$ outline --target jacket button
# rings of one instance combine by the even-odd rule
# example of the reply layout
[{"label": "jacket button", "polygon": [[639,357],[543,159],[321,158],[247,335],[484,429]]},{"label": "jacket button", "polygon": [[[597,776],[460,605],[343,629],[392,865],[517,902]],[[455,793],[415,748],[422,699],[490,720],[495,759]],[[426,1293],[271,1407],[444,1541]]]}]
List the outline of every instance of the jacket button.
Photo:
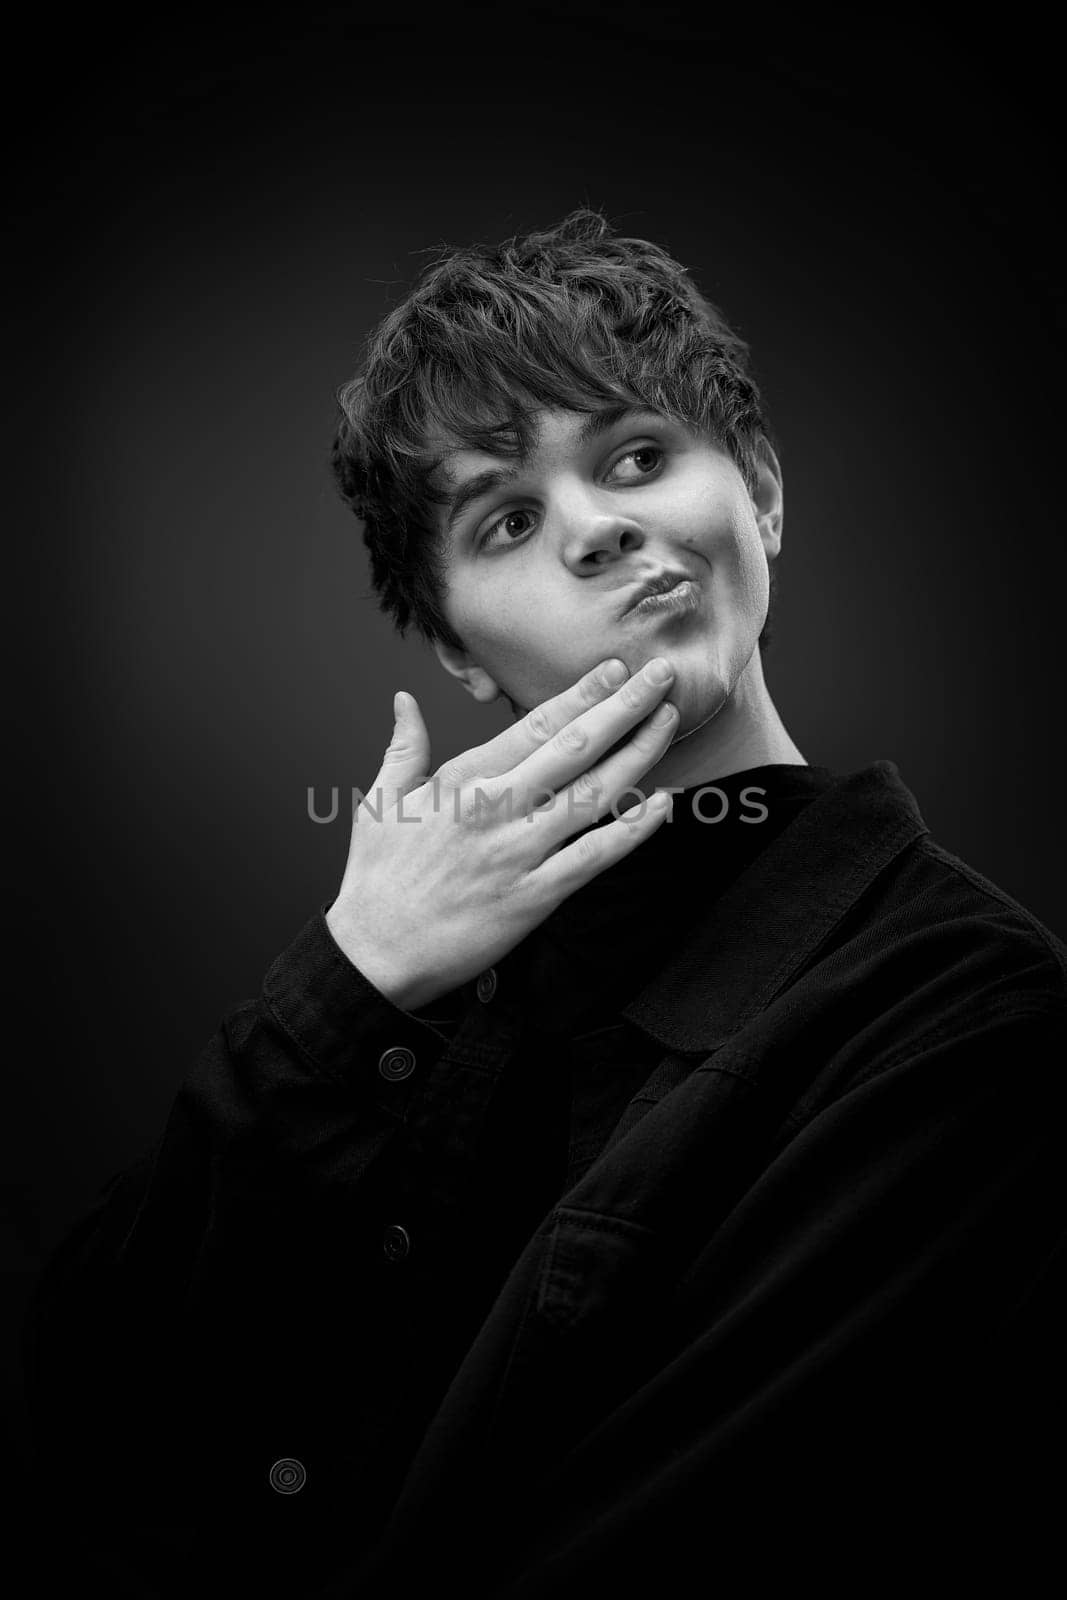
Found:
[{"label": "jacket button", "polygon": [[303,1487],[306,1480],[306,1471],[302,1462],[295,1458],[280,1458],[270,1469],[269,1478],[271,1485],[279,1494],[296,1494]]},{"label": "jacket button", "polygon": [[407,1232],[402,1226],[394,1224],[386,1227],[383,1234],[383,1252],[389,1260],[402,1260],[409,1254],[411,1246],[410,1238]]},{"label": "jacket button", "polygon": [[477,998],[484,1004],[489,1003],[495,994],[497,987],[497,976],[494,968],[489,968],[478,977],[476,987]]},{"label": "jacket button", "polygon": [[415,1056],[408,1047],[399,1046],[386,1049],[379,1058],[378,1067],[379,1074],[388,1081],[400,1081],[410,1076],[415,1067]]}]

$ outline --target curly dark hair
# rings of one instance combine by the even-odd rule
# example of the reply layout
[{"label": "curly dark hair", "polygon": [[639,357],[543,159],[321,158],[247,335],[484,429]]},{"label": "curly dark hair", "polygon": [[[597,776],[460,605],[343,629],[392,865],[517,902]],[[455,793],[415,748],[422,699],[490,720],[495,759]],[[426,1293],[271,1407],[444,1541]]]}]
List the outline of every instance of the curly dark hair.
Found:
[{"label": "curly dark hair", "polygon": [[[425,639],[463,647],[443,614],[443,547],[429,511],[443,499],[431,480],[442,459],[431,438],[503,456],[523,456],[531,444],[531,413],[547,408],[589,413],[627,403],[649,408],[708,433],[731,455],[751,491],[759,449],[771,436],[748,361],[748,348],[716,307],[701,295],[685,269],[654,243],[616,235],[603,215],[582,207],[549,230],[448,252],[427,267],[405,299],[369,334],[361,372],[337,391],[339,413],[331,464],[340,494],[362,522],[380,608],[391,616],[402,637],[411,623]],[[759,645],[769,644],[770,608]]]}]

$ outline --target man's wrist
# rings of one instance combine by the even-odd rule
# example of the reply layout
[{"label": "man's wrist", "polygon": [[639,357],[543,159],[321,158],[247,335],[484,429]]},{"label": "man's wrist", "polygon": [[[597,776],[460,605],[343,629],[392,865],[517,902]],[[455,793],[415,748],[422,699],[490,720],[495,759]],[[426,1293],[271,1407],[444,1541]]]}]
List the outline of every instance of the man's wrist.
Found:
[{"label": "man's wrist", "polygon": [[402,974],[398,973],[365,936],[336,901],[325,913],[326,926],[335,942],[348,960],[388,1001],[399,1009],[409,1011],[419,1004],[427,1002],[419,995],[418,986]]}]

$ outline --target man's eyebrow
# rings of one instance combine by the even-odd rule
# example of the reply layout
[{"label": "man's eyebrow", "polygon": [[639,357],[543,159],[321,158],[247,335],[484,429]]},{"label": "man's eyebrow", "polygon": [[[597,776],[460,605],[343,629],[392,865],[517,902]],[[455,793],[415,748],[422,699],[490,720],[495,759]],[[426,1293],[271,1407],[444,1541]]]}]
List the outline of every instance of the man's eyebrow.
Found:
[{"label": "man's eyebrow", "polygon": [[516,478],[520,470],[516,468],[484,470],[459,486],[447,499],[446,530],[451,533],[455,525],[469,505]]},{"label": "man's eyebrow", "polygon": [[654,415],[648,408],[629,402],[624,402],[597,411],[588,416],[578,432],[577,441],[579,447],[584,447],[621,422],[632,416]]},{"label": "man's eyebrow", "polygon": [[[461,517],[471,504],[516,479],[528,460],[521,456],[518,467],[490,469],[477,474],[458,487],[446,500],[446,531],[450,534]],[[656,415],[648,408],[626,402],[595,411],[585,418],[576,436],[577,448],[584,448],[630,416]]]}]

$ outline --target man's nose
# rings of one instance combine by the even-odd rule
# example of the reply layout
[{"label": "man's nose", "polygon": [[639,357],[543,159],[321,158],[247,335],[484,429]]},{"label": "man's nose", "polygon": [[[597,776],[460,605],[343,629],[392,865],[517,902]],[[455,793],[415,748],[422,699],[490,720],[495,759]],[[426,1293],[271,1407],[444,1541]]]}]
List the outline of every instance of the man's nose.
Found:
[{"label": "man's nose", "polygon": [[645,536],[638,520],[617,510],[573,503],[561,513],[561,542],[563,558],[572,569],[581,572],[609,563],[625,553],[637,549],[644,541]]}]

